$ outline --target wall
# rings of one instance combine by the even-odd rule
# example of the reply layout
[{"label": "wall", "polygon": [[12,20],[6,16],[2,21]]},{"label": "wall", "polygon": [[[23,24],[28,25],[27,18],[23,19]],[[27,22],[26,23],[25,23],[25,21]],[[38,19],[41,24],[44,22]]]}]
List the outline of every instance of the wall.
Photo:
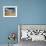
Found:
[{"label": "wall", "polygon": [[[7,44],[9,42],[8,37],[9,33],[12,32],[16,32],[16,36],[18,34],[17,31],[18,33],[17,29],[18,17],[17,18],[13,17],[15,18],[10,17],[12,18],[9,18],[5,17],[7,18],[3,17],[3,6],[18,6],[18,0],[0,0],[0,44]],[[17,37],[15,42],[18,43],[18,42],[17,38],[18,39]]]},{"label": "wall", "polygon": [[[17,35],[18,30],[17,29],[17,25],[20,24],[46,24],[46,0],[0,0],[0,44],[7,44],[8,42],[7,35],[8,37],[9,32],[12,32],[10,31],[15,32],[16,32]],[[7,6],[14,5],[12,6],[17,5],[18,7],[18,15],[17,13],[18,17],[16,18],[4,18],[2,12],[3,14],[3,6],[5,5],[9,5]],[[16,44],[18,42],[16,39]]]}]

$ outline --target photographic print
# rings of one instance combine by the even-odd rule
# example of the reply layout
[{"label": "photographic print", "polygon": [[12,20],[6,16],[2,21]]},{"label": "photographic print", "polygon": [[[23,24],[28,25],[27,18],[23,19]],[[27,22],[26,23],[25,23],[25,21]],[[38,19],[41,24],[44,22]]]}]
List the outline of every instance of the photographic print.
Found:
[{"label": "photographic print", "polygon": [[17,6],[3,6],[3,17],[17,17]]}]

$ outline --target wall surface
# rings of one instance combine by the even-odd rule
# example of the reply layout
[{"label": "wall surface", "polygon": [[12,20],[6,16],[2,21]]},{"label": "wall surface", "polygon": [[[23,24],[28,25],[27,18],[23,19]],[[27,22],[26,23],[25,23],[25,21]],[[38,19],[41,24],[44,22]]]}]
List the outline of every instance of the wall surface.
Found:
[{"label": "wall surface", "polygon": [[[8,39],[7,39],[9,32],[16,32],[17,35],[18,30],[17,25],[20,24],[46,24],[46,0],[0,0],[0,44],[7,44],[8,43]],[[18,11],[17,13],[18,17],[17,18],[13,17],[15,18],[10,17],[12,18],[4,18],[3,15],[3,6],[7,6],[8,5],[9,6],[14,5],[12,6],[17,6],[18,8],[17,12]],[[16,43],[18,43],[17,39],[16,38]]]}]

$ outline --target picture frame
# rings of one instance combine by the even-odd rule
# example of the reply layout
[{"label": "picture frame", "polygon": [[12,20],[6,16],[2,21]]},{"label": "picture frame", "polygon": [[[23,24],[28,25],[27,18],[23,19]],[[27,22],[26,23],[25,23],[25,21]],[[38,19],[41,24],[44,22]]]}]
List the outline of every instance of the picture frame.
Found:
[{"label": "picture frame", "polygon": [[3,17],[17,17],[17,6],[3,6]]}]

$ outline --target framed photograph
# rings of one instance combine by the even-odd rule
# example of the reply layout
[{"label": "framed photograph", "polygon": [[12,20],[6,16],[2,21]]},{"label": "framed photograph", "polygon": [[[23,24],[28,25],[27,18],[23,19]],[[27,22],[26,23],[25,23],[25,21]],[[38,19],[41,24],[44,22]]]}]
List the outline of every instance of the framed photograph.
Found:
[{"label": "framed photograph", "polygon": [[3,17],[17,17],[17,6],[3,6]]}]

